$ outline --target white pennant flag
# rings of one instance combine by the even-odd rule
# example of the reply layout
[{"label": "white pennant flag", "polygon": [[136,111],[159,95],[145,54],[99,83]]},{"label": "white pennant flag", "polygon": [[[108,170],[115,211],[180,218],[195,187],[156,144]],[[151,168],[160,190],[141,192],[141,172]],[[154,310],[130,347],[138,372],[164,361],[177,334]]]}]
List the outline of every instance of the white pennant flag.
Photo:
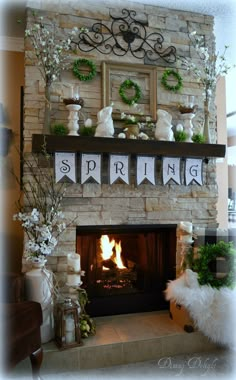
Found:
[{"label": "white pennant flag", "polygon": [[65,177],[69,178],[72,182],[76,183],[76,153],[62,153],[56,152],[55,155],[55,175],[56,183],[60,181],[63,177]]},{"label": "white pennant flag", "polygon": [[137,170],[136,175],[137,181],[137,185],[141,184],[146,178],[151,184],[155,185],[155,157],[147,156],[137,156]]},{"label": "white pennant flag", "polygon": [[81,184],[85,183],[88,180],[92,178],[93,179],[99,184],[101,184],[101,154],[82,154],[81,157]]},{"label": "white pennant flag", "polygon": [[129,156],[123,155],[110,155],[110,184],[112,184],[119,179],[120,179],[127,184],[129,184]]},{"label": "white pennant flag", "polygon": [[174,181],[178,184],[180,184],[180,158],[168,157],[164,157],[163,160],[162,175],[163,173],[163,183],[164,185],[168,183],[171,179]]},{"label": "white pennant flag", "polygon": [[202,171],[203,167],[202,163],[203,163],[202,159],[186,159],[185,166],[185,179],[186,185],[188,185],[192,182],[194,181],[198,184],[201,185],[203,184],[202,175]]}]

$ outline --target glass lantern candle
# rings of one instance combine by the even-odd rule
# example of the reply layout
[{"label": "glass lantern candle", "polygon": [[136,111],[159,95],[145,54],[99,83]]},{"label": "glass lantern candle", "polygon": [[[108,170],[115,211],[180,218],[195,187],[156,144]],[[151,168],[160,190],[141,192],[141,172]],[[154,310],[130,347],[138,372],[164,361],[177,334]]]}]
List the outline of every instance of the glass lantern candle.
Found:
[{"label": "glass lantern candle", "polygon": [[81,345],[81,337],[79,324],[78,305],[69,298],[66,298],[63,303],[56,304],[55,315],[55,338],[57,346],[61,349],[65,349],[75,347]]}]

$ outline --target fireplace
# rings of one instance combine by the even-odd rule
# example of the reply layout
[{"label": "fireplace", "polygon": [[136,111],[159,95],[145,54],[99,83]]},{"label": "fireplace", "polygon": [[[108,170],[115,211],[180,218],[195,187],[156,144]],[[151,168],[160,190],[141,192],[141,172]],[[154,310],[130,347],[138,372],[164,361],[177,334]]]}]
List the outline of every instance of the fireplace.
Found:
[{"label": "fireplace", "polygon": [[176,225],[103,225],[101,226],[81,226],[77,227],[77,250],[81,255],[81,266],[85,273],[82,286],[87,290],[90,301],[87,310],[91,316],[99,316],[150,311],[168,309],[168,304],[164,301],[163,291],[166,287],[167,281],[175,278],[176,256]]}]

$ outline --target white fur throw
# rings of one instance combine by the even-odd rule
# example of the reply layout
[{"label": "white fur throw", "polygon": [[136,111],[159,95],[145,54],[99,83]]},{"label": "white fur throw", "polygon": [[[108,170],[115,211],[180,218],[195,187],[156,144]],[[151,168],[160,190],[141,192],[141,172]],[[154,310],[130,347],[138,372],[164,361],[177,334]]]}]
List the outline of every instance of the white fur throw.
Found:
[{"label": "white fur throw", "polygon": [[201,332],[214,342],[229,346],[231,348],[236,348],[235,320],[236,314],[236,289],[233,290],[229,288],[225,287],[218,289],[213,288],[207,285],[200,286],[197,279],[197,274],[188,268],[180,278],[169,282],[165,291],[166,300],[173,300],[180,304],[182,304],[188,311],[195,324]]}]

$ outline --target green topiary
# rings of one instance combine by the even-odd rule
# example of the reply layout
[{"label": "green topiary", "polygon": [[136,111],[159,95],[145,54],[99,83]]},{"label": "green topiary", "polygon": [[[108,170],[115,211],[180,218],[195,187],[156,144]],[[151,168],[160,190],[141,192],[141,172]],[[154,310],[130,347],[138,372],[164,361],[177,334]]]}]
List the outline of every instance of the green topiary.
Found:
[{"label": "green topiary", "polygon": [[197,133],[199,134],[194,134],[192,137],[192,141],[196,143],[204,143],[205,141],[205,136],[201,135],[203,134]]},{"label": "green topiary", "polygon": [[187,135],[185,131],[177,131],[174,133],[175,141],[179,142],[183,142],[186,141],[187,137]]},{"label": "green topiary", "polygon": [[[203,246],[199,247],[198,256],[193,263],[193,270],[198,273],[198,280],[201,286],[206,284],[211,286],[217,288],[224,286],[232,288],[235,286],[236,262],[236,251],[233,247],[233,243],[231,242],[227,243],[223,241],[221,241],[215,244],[207,244]],[[224,258],[226,261],[228,269],[228,273],[222,278],[218,278],[210,269],[210,265],[215,262],[217,258]]]},{"label": "green topiary", "polygon": [[61,123],[57,123],[59,124],[55,124],[51,126],[51,132],[55,135],[59,135],[63,136],[68,134],[69,132],[69,131],[68,127]]}]

